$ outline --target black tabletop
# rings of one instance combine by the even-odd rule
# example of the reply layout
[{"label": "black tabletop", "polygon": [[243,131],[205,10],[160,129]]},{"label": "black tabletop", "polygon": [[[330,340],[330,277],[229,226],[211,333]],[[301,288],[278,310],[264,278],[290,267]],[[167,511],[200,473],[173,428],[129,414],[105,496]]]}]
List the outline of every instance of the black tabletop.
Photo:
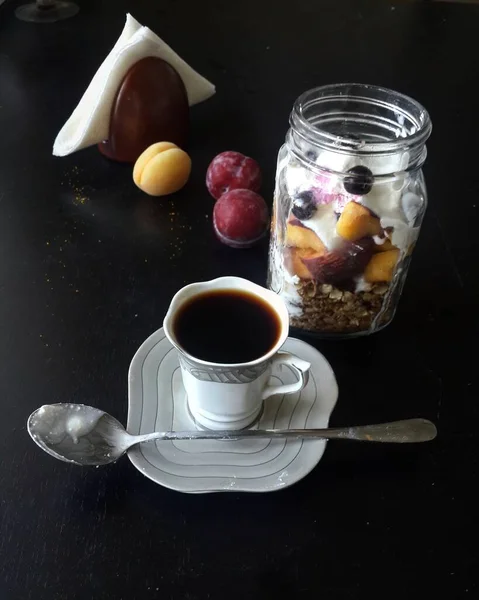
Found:
[{"label": "black tabletop", "polygon": [[[51,25],[27,24],[13,18],[14,1],[3,4],[0,13],[0,410],[0,598],[22,600],[268,598],[431,598],[443,593],[452,599],[477,597],[478,424],[477,337],[479,234],[478,104],[479,6],[427,2],[391,4],[377,1],[299,0],[295,2],[221,1],[80,1],[81,11],[74,19]],[[108,467],[83,469],[55,461],[32,444],[25,427],[28,414],[43,403],[70,401],[98,405],[126,423],[128,366],[139,344],[161,325],[171,296],[186,283],[232,273],[265,284],[268,245],[245,251],[229,249],[215,239],[211,225],[212,201],[203,184],[207,164],[216,153],[233,148],[256,158],[264,168],[264,196],[271,202],[277,151],[284,138],[292,102],[303,90],[337,81],[359,81],[393,87],[418,99],[429,109],[434,126],[426,168],[430,204],[397,316],[389,328],[365,340],[312,343],[326,355],[336,372],[341,394],[331,424],[357,424],[420,416],[436,421],[440,437],[428,445],[402,447],[331,443],[319,465],[301,482],[278,493],[187,495],[165,489],[142,476],[126,458]],[[133,185],[130,167],[107,161],[94,147],[61,159],[51,156],[52,141],[121,31],[127,10],[163,37],[183,58],[218,87],[215,97],[191,109],[193,174],[186,188],[171,198],[151,199]]]}]

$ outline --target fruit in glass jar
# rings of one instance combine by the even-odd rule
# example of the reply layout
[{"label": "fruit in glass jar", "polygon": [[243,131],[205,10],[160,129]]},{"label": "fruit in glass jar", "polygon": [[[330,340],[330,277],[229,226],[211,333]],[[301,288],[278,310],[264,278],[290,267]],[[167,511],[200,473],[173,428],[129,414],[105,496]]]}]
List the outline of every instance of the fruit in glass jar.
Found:
[{"label": "fruit in glass jar", "polygon": [[302,220],[310,220],[317,210],[317,206],[315,200],[314,195],[312,190],[306,190],[299,193],[293,200],[292,210],[291,208],[292,213],[297,219]]},{"label": "fruit in glass jar", "polygon": [[326,253],[326,247],[316,234],[312,230],[301,225],[299,220],[296,225],[291,222],[287,222],[286,241],[286,245],[287,245],[303,249],[310,248],[319,253]]},{"label": "fruit in glass jar", "polygon": [[161,196],[171,194],[182,188],[186,183],[190,175],[191,169],[191,160],[188,154],[170,142],[160,142],[150,146],[138,157],[133,170],[133,179],[136,185],[143,191],[152,196]]},{"label": "fruit in glass jar", "polygon": [[258,192],[261,186],[262,178],[260,167],[255,160],[238,152],[232,151],[226,151],[216,156],[209,165],[206,176],[206,184],[209,191],[213,198],[218,199],[224,194],[234,189],[248,189],[254,192]]},{"label": "fruit in glass jar", "polygon": [[349,280],[363,272],[370,259],[372,252],[372,245],[370,240],[361,240],[361,242],[355,243],[345,243],[342,247],[317,257],[310,257],[302,258],[302,260],[316,282],[336,285]]},{"label": "fruit in glass jar", "polygon": [[362,165],[358,165],[348,170],[349,176],[345,177],[343,184],[346,191],[353,195],[366,195],[371,191],[374,181],[373,172],[367,167]]},{"label": "fruit in glass jar", "polygon": [[352,242],[356,241],[367,236],[378,235],[381,231],[380,221],[377,217],[373,216],[368,209],[354,201],[350,201],[344,208],[338,221],[336,226],[336,230],[339,235],[345,239]]},{"label": "fruit in glass jar", "polygon": [[246,248],[251,246],[261,239],[267,231],[269,220],[267,207],[265,201],[259,194],[247,189],[234,189],[221,196],[214,206],[213,215],[213,223],[216,234],[220,240],[227,245],[237,248]]},{"label": "fruit in glass jar", "polygon": [[399,256],[399,249],[394,249],[374,254],[367,265],[364,272],[364,277],[367,282],[371,283],[388,282],[392,281],[395,269]]},{"label": "fruit in glass jar", "polygon": [[313,260],[318,258],[323,255],[310,248],[286,248],[284,252],[285,267],[291,275],[295,275],[302,279],[313,279],[312,275],[305,263],[304,260]]}]

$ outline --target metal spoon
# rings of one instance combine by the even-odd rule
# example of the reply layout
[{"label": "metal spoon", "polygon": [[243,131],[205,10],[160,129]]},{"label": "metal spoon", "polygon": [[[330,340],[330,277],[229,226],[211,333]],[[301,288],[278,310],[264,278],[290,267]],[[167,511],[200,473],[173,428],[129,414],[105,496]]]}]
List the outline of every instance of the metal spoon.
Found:
[{"label": "metal spoon", "polygon": [[333,439],[378,442],[409,443],[431,441],[437,436],[437,430],[433,423],[425,419],[418,418],[375,425],[322,429],[254,430],[228,431],[166,431],[133,436],[127,433],[119,421],[110,415],[96,408],[80,404],[54,404],[44,406],[31,413],[27,423],[27,429],[34,441],[47,453],[60,460],[80,465],[104,465],[115,461],[134,445],[155,440],[239,440],[249,438],[312,439]]}]

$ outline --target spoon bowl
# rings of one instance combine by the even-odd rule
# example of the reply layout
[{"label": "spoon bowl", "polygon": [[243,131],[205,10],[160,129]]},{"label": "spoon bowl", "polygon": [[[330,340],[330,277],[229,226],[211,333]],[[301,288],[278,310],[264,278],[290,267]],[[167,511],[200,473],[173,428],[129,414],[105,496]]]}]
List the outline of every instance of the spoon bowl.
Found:
[{"label": "spoon bowl", "polygon": [[40,448],[55,458],[67,462],[79,465],[90,466],[104,465],[115,461],[122,456],[131,445],[134,438],[127,433],[119,421],[107,413],[96,408],[81,404],[69,404],[59,403],[43,406],[32,413],[27,422],[27,429],[31,437]]}]

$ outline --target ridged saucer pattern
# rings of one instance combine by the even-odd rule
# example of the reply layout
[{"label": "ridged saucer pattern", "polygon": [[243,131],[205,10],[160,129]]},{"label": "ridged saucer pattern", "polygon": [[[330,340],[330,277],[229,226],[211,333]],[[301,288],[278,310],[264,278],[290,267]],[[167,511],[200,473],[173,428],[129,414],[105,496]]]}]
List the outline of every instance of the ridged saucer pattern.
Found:
[{"label": "ridged saucer pattern", "polygon": [[[205,440],[191,441],[162,441],[138,445],[129,451],[129,458],[136,468],[150,479],[168,488],[189,493],[232,491],[265,492],[279,490],[295,483],[309,473],[318,463],[324,452],[326,442],[321,440],[257,440],[226,441]],[[129,373],[129,405],[127,431],[132,434],[141,434],[155,431],[196,429],[195,423],[188,411],[185,391],[183,387],[177,353],[165,336],[163,329],[159,329],[144,342],[132,360]],[[337,399],[338,390],[334,373],[323,355],[307,343],[293,338],[288,338],[282,349],[297,355],[312,364],[308,385],[299,393],[271,397],[266,402],[260,419],[255,428],[326,428]],[[288,366],[281,371],[275,369],[272,376],[280,383],[291,383],[296,379]]]}]

